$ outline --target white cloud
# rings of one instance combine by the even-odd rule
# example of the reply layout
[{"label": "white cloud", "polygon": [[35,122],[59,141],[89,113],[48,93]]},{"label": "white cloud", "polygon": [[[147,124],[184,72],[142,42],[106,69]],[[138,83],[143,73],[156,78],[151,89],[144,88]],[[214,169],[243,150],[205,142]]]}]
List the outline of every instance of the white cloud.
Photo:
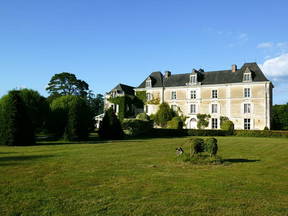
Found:
[{"label": "white cloud", "polygon": [[275,45],[271,42],[263,42],[265,43],[261,43],[257,45],[257,48],[270,48],[274,46]]},{"label": "white cloud", "polygon": [[260,66],[263,72],[268,76],[273,77],[288,76],[288,53],[286,53],[274,58],[268,59],[261,65]]}]

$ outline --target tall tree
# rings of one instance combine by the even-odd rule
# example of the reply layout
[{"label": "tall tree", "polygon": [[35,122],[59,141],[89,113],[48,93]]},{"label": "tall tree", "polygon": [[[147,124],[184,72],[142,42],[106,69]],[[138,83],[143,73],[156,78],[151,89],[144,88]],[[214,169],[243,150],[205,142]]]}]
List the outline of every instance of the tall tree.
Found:
[{"label": "tall tree", "polygon": [[34,129],[31,120],[27,111],[27,108],[20,95],[19,91],[14,90],[7,93],[9,94],[0,99],[0,143],[6,145],[12,146],[19,145],[33,145],[35,142],[35,138]]},{"label": "tall tree", "polygon": [[52,102],[51,107],[51,114],[50,132],[59,138],[63,137],[67,140],[80,140],[87,139],[89,133],[89,129],[91,126],[93,120],[89,113],[89,108],[87,104],[87,101],[79,96],[68,95],[66,96],[62,96],[57,98]]},{"label": "tall tree", "polygon": [[55,74],[51,79],[46,89],[52,98],[59,97],[57,96],[73,95],[77,95],[82,97],[86,97],[89,91],[89,86],[85,81],[77,79],[77,78],[74,74],[66,72],[62,72],[62,73]]}]

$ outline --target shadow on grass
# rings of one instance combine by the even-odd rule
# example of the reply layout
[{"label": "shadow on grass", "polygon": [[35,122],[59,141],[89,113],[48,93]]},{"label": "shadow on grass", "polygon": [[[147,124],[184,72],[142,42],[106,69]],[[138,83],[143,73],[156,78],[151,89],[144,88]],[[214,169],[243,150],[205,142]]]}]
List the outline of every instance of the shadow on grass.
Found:
[{"label": "shadow on grass", "polygon": [[[5,163],[8,162],[23,161],[27,161],[27,160],[31,161],[44,158],[55,157],[52,155],[32,155],[28,156],[14,156],[4,157],[0,157],[0,161],[0,165],[6,165]],[[5,164],[1,164],[3,161],[4,163]],[[8,165],[10,164],[6,164]]]},{"label": "shadow on grass", "polygon": [[223,159],[223,162],[234,163],[244,163],[257,162],[261,160],[253,160],[245,159],[238,158],[234,159]]}]

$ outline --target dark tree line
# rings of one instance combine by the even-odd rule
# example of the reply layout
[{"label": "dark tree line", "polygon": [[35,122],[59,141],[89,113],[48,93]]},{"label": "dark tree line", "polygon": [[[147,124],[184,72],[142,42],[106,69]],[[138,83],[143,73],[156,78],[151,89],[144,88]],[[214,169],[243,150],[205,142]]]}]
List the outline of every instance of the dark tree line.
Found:
[{"label": "dark tree line", "polygon": [[288,130],[288,102],[287,104],[281,105],[274,105],[272,108],[272,129],[277,130]]}]

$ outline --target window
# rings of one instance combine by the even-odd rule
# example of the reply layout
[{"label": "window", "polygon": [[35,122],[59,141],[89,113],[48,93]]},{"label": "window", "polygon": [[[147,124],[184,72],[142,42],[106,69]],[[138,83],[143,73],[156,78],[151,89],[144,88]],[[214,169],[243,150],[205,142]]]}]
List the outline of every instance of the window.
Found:
[{"label": "window", "polygon": [[244,104],[244,113],[251,113],[251,104]]},{"label": "window", "polygon": [[146,113],[148,113],[149,112],[148,105],[146,105],[145,108]]},{"label": "window", "polygon": [[217,104],[212,104],[212,113],[217,113],[218,112],[217,108]]},{"label": "window", "polygon": [[192,99],[196,99],[196,90],[191,90],[190,95],[191,100]]},{"label": "window", "polygon": [[218,127],[218,119],[216,118],[212,118],[212,129],[217,129]]},{"label": "window", "polygon": [[244,88],[244,96],[245,98],[249,98],[250,96],[250,88]]},{"label": "window", "polygon": [[146,96],[147,101],[153,100],[152,99],[152,97],[151,93],[147,93]]},{"label": "window", "polygon": [[251,124],[250,123],[250,119],[244,119],[244,129],[246,130],[250,130]]},{"label": "window", "polygon": [[195,114],[196,112],[196,104],[191,104],[190,107],[190,112],[191,114]]},{"label": "window", "polygon": [[251,73],[244,73],[243,80],[244,81],[251,81]]},{"label": "window", "polygon": [[212,90],[212,98],[217,98],[218,96],[217,90]]},{"label": "window", "polygon": [[147,79],[149,80],[146,80],[146,87],[152,87],[152,84],[151,79]]},{"label": "window", "polygon": [[176,99],[176,91],[172,91],[171,94],[171,99]]},{"label": "window", "polygon": [[197,75],[191,75],[190,78],[190,83],[195,84],[197,83]]}]

